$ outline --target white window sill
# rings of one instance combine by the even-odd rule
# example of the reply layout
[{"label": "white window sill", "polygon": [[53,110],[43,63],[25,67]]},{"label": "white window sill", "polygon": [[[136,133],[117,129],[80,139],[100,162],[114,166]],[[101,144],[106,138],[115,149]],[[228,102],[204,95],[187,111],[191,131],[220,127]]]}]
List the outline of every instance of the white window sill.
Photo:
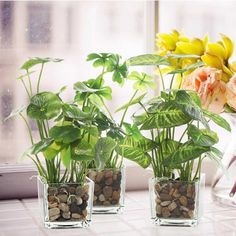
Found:
[{"label": "white window sill", "polygon": [[10,200],[4,201],[0,201],[0,229],[1,229],[0,236],[9,236],[14,235],[21,236],[27,236],[38,235],[42,236],[57,235],[76,235],[85,236],[87,235],[102,236],[110,235],[115,236],[152,236],[161,235],[169,236],[176,235],[187,236],[191,235],[198,236],[209,236],[218,235],[231,236],[235,235],[236,216],[236,212],[235,208],[224,207],[216,205],[212,200],[210,194],[210,187],[206,188],[204,207],[205,205],[204,215],[199,225],[193,228],[179,227],[160,227],[153,225],[150,219],[149,198],[147,191],[131,191],[126,193],[126,201],[124,213],[119,215],[93,215],[91,227],[85,229],[51,230],[43,228],[40,217],[40,211],[37,199]]}]

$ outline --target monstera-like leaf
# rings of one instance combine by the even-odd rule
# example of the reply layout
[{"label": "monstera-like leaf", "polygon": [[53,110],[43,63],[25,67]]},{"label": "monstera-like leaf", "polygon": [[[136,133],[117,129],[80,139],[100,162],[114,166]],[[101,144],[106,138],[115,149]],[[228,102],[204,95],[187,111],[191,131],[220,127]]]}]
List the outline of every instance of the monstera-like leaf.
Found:
[{"label": "monstera-like leaf", "polygon": [[62,105],[62,103],[60,99],[56,94],[49,92],[41,92],[43,93],[39,93],[32,97],[29,105],[27,108],[27,114],[30,118],[38,120],[49,120],[59,115],[61,111]]}]

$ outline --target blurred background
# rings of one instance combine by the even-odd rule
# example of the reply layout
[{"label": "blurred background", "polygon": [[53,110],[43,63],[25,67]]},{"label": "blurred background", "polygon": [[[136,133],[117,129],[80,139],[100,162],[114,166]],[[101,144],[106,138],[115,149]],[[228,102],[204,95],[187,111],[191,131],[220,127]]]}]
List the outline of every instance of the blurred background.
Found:
[{"label": "blurred background", "polygon": [[[236,40],[236,33],[234,25],[236,18],[236,1],[170,1],[164,0],[159,2],[143,1],[0,1],[0,165],[15,164],[23,152],[30,144],[26,132],[26,128],[19,117],[7,121],[3,121],[14,108],[27,104],[27,98],[21,83],[15,79],[21,74],[19,68],[28,57],[52,57],[63,58],[64,62],[47,65],[43,75],[43,89],[57,91],[64,85],[69,85],[68,91],[64,95],[66,99],[71,99],[71,89],[74,83],[79,80],[83,81],[91,78],[100,72],[93,69],[90,62],[86,62],[86,55],[92,52],[108,52],[119,53],[125,59],[135,55],[154,51],[155,34],[157,30],[167,32],[173,29],[183,31],[190,36],[203,37],[207,32],[213,42],[219,38],[218,32],[223,32]],[[113,101],[108,106],[114,111],[119,105],[126,101],[133,87],[129,84],[122,88],[115,86]],[[150,18],[154,11],[156,16]]]}]

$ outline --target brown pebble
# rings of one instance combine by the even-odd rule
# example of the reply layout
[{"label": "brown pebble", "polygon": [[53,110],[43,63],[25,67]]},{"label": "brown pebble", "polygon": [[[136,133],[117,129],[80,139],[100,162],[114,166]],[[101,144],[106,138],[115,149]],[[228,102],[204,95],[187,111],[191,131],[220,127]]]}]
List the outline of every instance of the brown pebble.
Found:
[{"label": "brown pebble", "polygon": [[162,207],[158,204],[156,204],[156,214],[159,215],[160,215],[162,211]]},{"label": "brown pebble", "polygon": [[68,205],[64,203],[60,203],[59,205],[59,209],[64,212],[69,212],[69,206]]},{"label": "brown pebble", "polygon": [[62,215],[63,218],[66,219],[70,219],[71,217],[71,212],[63,212]]},{"label": "brown pebble", "polygon": [[110,206],[112,204],[108,201],[104,201],[103,204],[105,206]]},{"label": "brown pebble", "polygon": [[118,191],[114,191],[112,194],[112,199],[118,201],[119,201],[120,197],[120,193]]},{"label": "brown pebble", "polygon": [[179,200],[181,204],[182,205],[186,207],[188,203],[188,201],[186,197],[185,196],[181,196],[179,199]]},{"label": "brown pebble", "polygon": [[172,201],[164,201],[159,204],[164,207],[169,205],[171,202]]},{"label": "brown pebble", "polygon": [[54,221],[58,219],[60,216],[60,214],[57,214],[59,215],[55,215],[50,217],[49,218],[50,221]]},{"label": "brown pebble", "polygon": [[97,172],[96,180],[94,180],[98,183],[100,183],[102,180],[104,176],[104,173],[102,172]]},{"label": "brown pebble", "polygon": [[160,193],[161,187],[159,183],[156,183],[155,185],[155,189],[158,193],[159,191]]},{"label": "brown pebble", "polygon": [[76,213],[72,213],[71,217],[72,215],[72,218],[77,219],[81,219],[82,217],[80,214]]},{"label": "brown pebble", "polygon": [[161,201],[171,201],[172,199],[172,198],[169,194],[163,193],[161,193],[160,196]]},{"label": "brown pebble", "polygon": [[54,208],[58,206],[58,203],[56,202],[51,202],[53,203],[48,202],[48,207],[50,208]]},{"label": "brown pebble", "polygon": [[104,202],[105,200],[105,196],[102,194],[100,194],[98,199],[100,200],[98,201]]},{"label": "brown pebble", "polygon": [[181,196],[181,195],[178,190],[179,189],[175,189],[172,195],[173,197],[178,198]]},{"label": "brown pebble", "polygon": [[107,170],[106,172],[105,170],[104,177],[107,178],[112,178],[113,176],[113,171],[111,170]]},{"label": "brown pebble", "polygon": [[110,177],[106,179],[105,182],[106,185],[112,185],[113,181],[112,177]]},{"label": "brown pebble", "polygon": [[169,207],[163,207],[161,211],[162,215],[164,218],[168,218],[171,214],[168,208]]},{"label": "brown pebble", "polygon": [[173,211],[177,206],[178,205],[174,202],[172,202],[172,203],[168,205],[168,209],[171,211]]},{"label": "brown pebble", "polygon": [[68,195],[66,194],[60,194],[58,195],[57,196],[58,200],[59,198],[60,203],[66,203],[68,198]]},{"label": "brown pebble", "polygon": [[107,198],[108,198],[112,196],[113,190],[112,192],[112,187],[109,186],[105,186],[103,189],[103,193],[106,199]]}]

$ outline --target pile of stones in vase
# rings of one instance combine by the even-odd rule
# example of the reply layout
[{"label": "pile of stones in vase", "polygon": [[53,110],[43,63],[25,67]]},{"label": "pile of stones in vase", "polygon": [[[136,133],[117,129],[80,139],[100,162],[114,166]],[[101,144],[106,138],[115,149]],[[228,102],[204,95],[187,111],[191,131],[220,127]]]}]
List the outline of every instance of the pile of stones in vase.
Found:
[{"label": "pile of stones in vase", "polygon": [[162,181],[164,182],[159,182],[155,184],[156,204],[156,214],[158,218],[165,218],[192,219],[195,214],[195,196],[196,198],[195,185],[197,183],[190,183],[178,181]]},{"label": "pile of stones in vase", "polygon": [[68,183],[70,184],[65,184],[58,186],[52,185],[48,187],[48,211],[49,221],[78,221],[85,220],[87,215],[87,208],[89,196],[88,193],[89,186],[85,184],[84,187],[78,184],[74,184]]},{"label": "pile of stones in vase", "polygon": [[119,205],[120,196],[121,192],[121,178],[122,178],[120,170],[116,170],[108,169],[109,170],[104,170],[100,171],[92,170],[89,171],[88,176],[91,180],[93,180],[95,184],[94,191],[94,198],[93,205],[96,206],[110,206]]}]

